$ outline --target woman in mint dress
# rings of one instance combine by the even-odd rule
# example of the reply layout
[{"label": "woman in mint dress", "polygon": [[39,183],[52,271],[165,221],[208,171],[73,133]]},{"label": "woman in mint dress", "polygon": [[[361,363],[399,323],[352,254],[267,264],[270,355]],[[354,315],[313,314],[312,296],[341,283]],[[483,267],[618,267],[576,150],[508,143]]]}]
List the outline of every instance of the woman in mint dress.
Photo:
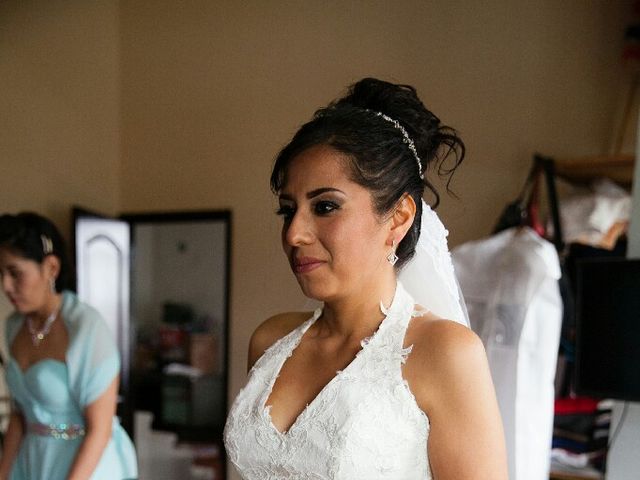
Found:
[{"label": "woman in mint dress", "polygon": [[61,237],[51,222],[37,214],[0,215],[0,273],[3,291],[16,311],[7,319],[6,335],[9,357],[6,366],[6,378],[13,404],[0,464],[0,479],[21,480],[117,480],[137,478],[137,464],[133,444],[115,417],[120,367],[119,355],[111,332],[96,310],[80,301],[73,293],[63,290],[67,274],[66,258]]}]

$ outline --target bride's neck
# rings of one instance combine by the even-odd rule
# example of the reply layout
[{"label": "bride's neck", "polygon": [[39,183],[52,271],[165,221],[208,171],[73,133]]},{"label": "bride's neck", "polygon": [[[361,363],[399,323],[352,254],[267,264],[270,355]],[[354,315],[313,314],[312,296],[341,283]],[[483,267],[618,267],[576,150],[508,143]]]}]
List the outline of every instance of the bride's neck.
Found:
[{"label": "bride's neck", "polygon": [[380,307],[381,302],[386,308],[391,305],[395,293],[397,281],[395,275],[382,281],[360,286],[355,292],[333,300],[325,302],[323,314],[319,322],[326,328],[328,332],[344,336],[359,335],[362,330],[367,332],[378,327],[384,316]]}]

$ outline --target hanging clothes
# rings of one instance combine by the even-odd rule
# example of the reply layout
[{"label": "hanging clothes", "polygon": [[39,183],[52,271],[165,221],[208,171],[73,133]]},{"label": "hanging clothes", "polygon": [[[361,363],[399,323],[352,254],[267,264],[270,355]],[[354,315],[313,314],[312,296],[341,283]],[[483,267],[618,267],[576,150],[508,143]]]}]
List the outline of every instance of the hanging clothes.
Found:
[{"label": "hanging clothes", "polygon": [[489,238],[467,243],[454,249],[452,253],[455,268],[467,305],[471,328],[482,338],[487,354],[504,426],[509,462],[509,479],[514,480],[548,480],[554,413],[554,380],[562,320],[563,306],[558,283],[561,273],[558,255],[554,245],[542,238],[529,227],[507,229]]}]

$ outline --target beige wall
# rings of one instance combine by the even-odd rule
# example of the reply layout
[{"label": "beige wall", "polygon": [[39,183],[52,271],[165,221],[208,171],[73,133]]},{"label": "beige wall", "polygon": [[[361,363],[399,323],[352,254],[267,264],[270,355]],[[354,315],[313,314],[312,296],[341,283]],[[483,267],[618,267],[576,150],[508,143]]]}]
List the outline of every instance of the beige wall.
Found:
[{"label": "beige wall", "polygon": [[[116,212],[119,206],[119,164],[120,156],[118,7],[113,1],[57,1],[43,0],[35,1],[10,0],[0,2],[0,177],[0,211],[13,213],[22,210],[35,210],[52,218],[67,236],[70,228],[70,210],[72,205],[80,205],[108,213]],[[3,319],[9,310],[9,303],[1,295],[0,314]]]},{"label": "beige wall", "polygon": [[517,192],[534,151],[557,155],[603,154],[608,148],[627,77],[620,64],[621,40],[631,1],[555,1],[549,0],[472,2],[459,0],[390,2],[386,1],[261,2],[140,0],[135,2],[95,1],[17,1],[0,2],[0,161],[4,181],[0,196],[3,210],[38,209],[68,228],[67,209],[77,203],[108,212],[123,211],[228,208],[233,209],[232,312],[232,396],[244,382],[245,354],[250,331],[267,315],[305,305],[280,252],[275,203],[268,189],[268,175],[275,154],[312,112],[362,76],[376,76],[415,85],[428,107],[459,130],[468,145],[468,157],[452,185],[460,199],[443,197],[442,215],[450,229],[453,245],[488,233],[504,202]]}]

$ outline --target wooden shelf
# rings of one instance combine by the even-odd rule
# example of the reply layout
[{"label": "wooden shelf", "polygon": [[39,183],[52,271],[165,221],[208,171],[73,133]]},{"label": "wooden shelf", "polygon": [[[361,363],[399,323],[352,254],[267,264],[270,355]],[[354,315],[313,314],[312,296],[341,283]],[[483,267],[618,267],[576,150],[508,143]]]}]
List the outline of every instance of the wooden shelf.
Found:
[{"label": "wooden shelf", "polygon": [[632,186],[635,159],[634,155],[618,155],[614,156],[598,156],[575,158],[555,159],[554,163],[557,175],[565,179],[575,183],[587,183],[597,178],[606,177],[623,186],[628,187]]}]

